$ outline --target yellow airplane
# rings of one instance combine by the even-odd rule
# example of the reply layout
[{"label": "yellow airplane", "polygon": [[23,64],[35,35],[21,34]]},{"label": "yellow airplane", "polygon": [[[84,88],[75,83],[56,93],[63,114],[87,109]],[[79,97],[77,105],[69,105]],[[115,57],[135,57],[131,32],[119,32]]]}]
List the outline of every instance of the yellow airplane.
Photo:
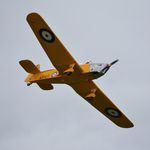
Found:
[{"label": "yellow airplane", "polygon": [[53,88],[52,84],[66,84],[70,86],[82,97],[94,107],[109,119],[117,125],[124,128],[129,128],[134,126],[132,122],[113,104],[110,100],[98,87],[92,80],[96,79],[104,75],[108,71],[110,67],[118,61],[117,60],[109,64],[93,63],[88,63],[80,65],[74,59],[63,45],[54,33],[40,15],[36,13],[32,13],[27,16],[27,21],[44,50],[52,63],[56,69],[52,69],[44,71],[40,71],[40,65],[35,65],[29,60],[21,60],[19,63],[29,74],[25,80],[28,86],[33,83],[37,83],[40,88],[44,90],[52,90]]}]

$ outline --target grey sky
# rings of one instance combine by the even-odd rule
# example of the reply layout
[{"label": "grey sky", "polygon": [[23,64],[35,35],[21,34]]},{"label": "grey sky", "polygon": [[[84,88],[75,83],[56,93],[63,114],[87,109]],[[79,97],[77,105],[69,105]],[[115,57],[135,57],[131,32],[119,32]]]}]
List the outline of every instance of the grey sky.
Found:
[{"label": "grey sky", "polygon": [[[60,149],[64,150],[92,150],[106,150],[111,149],[116,150],[149,150],[150,146],[149,142],[150,136],[150,91],[150,58],[150,0],[93,0],[89,1],[85,0],[75,0],[77,1],[67,0],[44,1],[36,0],[29,1],[23,0],[15,0],[11,1],[5,0],[1,0],[0,9],[0,44],[0,67],[1,71],[0,76],[1,81],[0,114],[0,150],[34,150],[47,150],[51,149],[56,150]],[[34,85],[27,87],[23,81],[27,74],[19,65],[18,61],[22,59],[30,59],[36,64],[41,64],[41,70],[52,68],[52,66],[26,21],[26,15],[31,12],[38,12],[47,22],[64,44],[69,51],[80,64],[90,60],[94,62],[110,62],[117,58],[121,61],[116,65],[103,77],[95,81],[112,100],[134,123],[135,127],[131,129],[123,129],[116,126],[75,93],[71,88],[65,85],[54,85],[55,89],[52,91],[42,91],[38,86]]]}]

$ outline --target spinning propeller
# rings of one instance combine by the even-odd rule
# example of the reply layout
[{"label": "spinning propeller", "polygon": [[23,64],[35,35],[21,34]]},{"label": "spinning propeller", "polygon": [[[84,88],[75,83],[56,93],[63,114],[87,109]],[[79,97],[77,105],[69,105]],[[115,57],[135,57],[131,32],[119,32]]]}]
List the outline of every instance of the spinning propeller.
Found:
[{"label": "spinning propeller", "polygon": [[110,67],[119,61],[118,59],[109,64]]},{"label": "spinning propeller", "polygon": [[119,61],[118,59],[114,61],[109,64],[104,68],[103,68],[102,72],[105,74],[110,68],[110,67]]}]

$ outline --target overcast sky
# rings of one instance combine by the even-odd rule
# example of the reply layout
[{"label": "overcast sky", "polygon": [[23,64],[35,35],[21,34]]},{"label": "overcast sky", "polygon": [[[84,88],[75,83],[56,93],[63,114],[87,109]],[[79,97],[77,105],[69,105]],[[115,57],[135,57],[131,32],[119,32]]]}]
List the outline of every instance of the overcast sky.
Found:
[{"label": "overcast sky", "polygon": [[[0,149],[5,150],[93,150],[149,150],[150,146],[149,142],[150,136],[150,41],[150,0],[50,0],[46,1],[36,0],[12,0],[0,0],[0,58],[0,77],[1,81],[0,92]],[[61,40],[72,55],[79,63],[84,63],[91,60],[98,63],[102,62],[109,63],[117,58],[121,61],[110,69],[104,77],[100,78],[95,81],[107,95],[128,117],[134,123],[135,127],[130,129],[122,129],[115,125],[75,93],[69,86],[63,85],[54,85],[54,91],[43,91],[36,84],[29,87],[23,82],[27,74],[17,62],[22,59],[30,59],[36,64],[41,64],[41,70],[53,68],[47,57],[30,28],[26,21],[26,16],[32,12],[37,12],[43,17],[56,34]]]}]

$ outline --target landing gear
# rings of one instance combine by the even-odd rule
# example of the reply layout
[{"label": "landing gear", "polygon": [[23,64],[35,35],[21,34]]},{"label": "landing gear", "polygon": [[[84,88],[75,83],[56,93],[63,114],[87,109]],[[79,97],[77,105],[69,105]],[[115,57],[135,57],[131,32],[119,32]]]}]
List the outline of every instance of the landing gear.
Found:
[{"label": "landing gear", "polygon": [[27,86],[29,86],[33,83],[27,83]]},{"label": "landing gear", "polygon": [[86,96],[85,97],[86,100],[90,102],[96,97],[96,96],[95,92],[96,94],[96,89],[92,89],[90,94],[89,94]]},{"label": "landing gear", "polygon": [[74,72],[74,68],[75,64],[71,64],[68,69],[67,69],[62,73],[64,74],[68,76],[69,76]]}]

